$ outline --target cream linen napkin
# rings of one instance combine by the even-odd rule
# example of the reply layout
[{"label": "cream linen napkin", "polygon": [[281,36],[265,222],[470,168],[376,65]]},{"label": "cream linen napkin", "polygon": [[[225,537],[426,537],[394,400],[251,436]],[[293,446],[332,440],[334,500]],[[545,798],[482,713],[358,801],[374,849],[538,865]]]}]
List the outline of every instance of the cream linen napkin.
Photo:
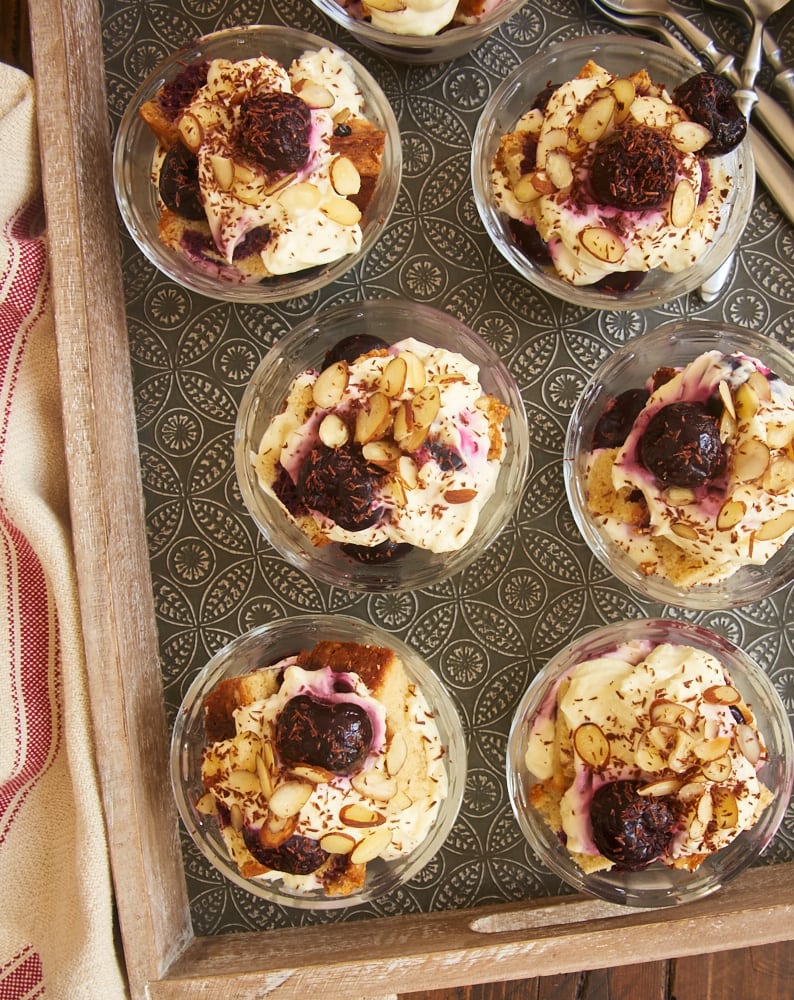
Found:
[{"label": "cream linen napkin", "polygon": [[52,305],[50,296],[35,121],[34,86],[28,75],[0,63],[0,386],[0,594],[4,620],[0,630],[0,999],[43,998],[70,1000],[113,1000],[127,996],[122,967],[116,950],[108,855],[92,747],[87,687],[70,536]]}]

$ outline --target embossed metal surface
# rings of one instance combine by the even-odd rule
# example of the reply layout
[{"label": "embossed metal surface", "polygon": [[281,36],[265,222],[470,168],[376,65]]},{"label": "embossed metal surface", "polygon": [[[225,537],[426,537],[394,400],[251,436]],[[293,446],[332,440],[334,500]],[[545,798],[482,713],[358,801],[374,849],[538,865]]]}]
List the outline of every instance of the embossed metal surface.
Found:
[{"label": "embossed metal surface", "polygon": [[[236,24],[283,22],[315,33],[339,43],[367,66],[388,94],[401,127],[405,165],[402,191],[390,224],[374,250],[341,280],[309,298],[266,308],[223,304],[185,292],[153,269],[120,226],[142,473],[166,700],[172,717],[192,676],[221,644],[257,623],[298,612],[342,611],[377,623],[419,649],[455,694],[469,742],[469,777],[464,805],[451,837],[434,861],[401,891],[377,904],[315,915],[270,906],[222,879],[185,836],[183,846],[196,933],[203,934],[485,904],[561,893],[559,881],[540,868],[512,819],[504,776],[505,743],[512,713],[532,675],[571,637],[599,624],[652,614],[684,615],[719,631],[741,645],[768,670],[787,705],[794,713],[794,589],[733,612],[689,613],[650,604],[618,584],[590,554],[572,522],[563,487],[561,456],[566,422],[581,387],[608,351],[665,321],[695,316],[738,323],[768,333],[794,349],[794,232],[762,187],[738,252],[736,266],[722,298],[708,308],[694,295],[645,313],[596,313],[545,297],[520,279],[489,243],[475,210],[469,180],[470,141],[480,112],[493,88],[513,67],[541,47],[581,34],[610,31],[609,23],[575,0],[532,0],[474,53],[442,67],[406,67],[372,55],[303,0],[267,2],[103,0],[102,9],[110,120],[114,131],[136,85],[168,54],[197,35]],[[369,596],[328,588],[291,569],[260,537],[244,510],[233,474],[232,439],[237,403],[260,357],[286,330],[324,304],[399,295],[449,311],[479,331],[505,359],[518,380],[527,406],[532,452],[525,497],[512,524],[470,570],[424,592]],[[723,48],[742,50],[748,35],[731,14],[692,3],[680,8],[713,34]],[[794,858],[794,817],[792,811],[761,864]],[[789,63],[794,65],[794,10],[772,20]],[[760,80],[770,87],[772,75],[767,67]]]}]

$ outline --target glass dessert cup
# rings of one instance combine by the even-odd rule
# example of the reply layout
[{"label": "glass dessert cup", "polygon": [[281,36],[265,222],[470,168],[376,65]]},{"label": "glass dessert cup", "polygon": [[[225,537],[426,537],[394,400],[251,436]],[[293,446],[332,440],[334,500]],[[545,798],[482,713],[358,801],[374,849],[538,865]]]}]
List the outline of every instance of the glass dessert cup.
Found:
[{"label": "glass dessert cup", "polygon": [[492,94],[481,115],[473,141],[471,167],[473,191],[480,218],[496,249],[522,277],[541,291],[583,307],[607,310],[636,310],[658,306],[697,289],[726,260],[741,239],[752,208],[755,172],[749,140],[745,140],[722,159],[732,176],[742,179],[732,187],[728,200],[729,212],[716,239],[691,267],[674,274],[657,268],[648,271],[636,288],[614,293],[591,285],[575,285],[559,277],[553,267],[533,261],[519,249],[512,236],[507,214],[498,209],[492,188],[491,167],[502,136],[514,130],[517,122],[551,81],[557,85],[575,78],[589,58],[613,74],[626,75],[645,67],[654,81],[665,85],[669,92],[699,71],[697,65],[683,59],[664,46],[638,38],[608,34],[566,41],[531,57],[513,71]]},{"label": "glass dessert cup", "polygon": [[[671,906],[701,898],[721,888],[763,854],[778,829],[788,805],[794,779],[793,741],[790,722],[777,690],[759,665],[730,641],[701,626],[679,620],[641,619],[603,627],[585,633],[555,655],[533,680],[519,704],[509,734],[507,754],[507,782],[512,808],[523,834],[541,862],[573,888],[608,901],[639,907]],[[537,779],[527,769],[525,757],[530,726],[545,698],[566,671],[583,661],[610,654],[622,643],[636,640],[691,646],[710,654],[721,662],[752,712],[769,754],[758,775],[773,795],[754,827],[743,831],[729,844],[706,858],[696,871],[670,868],[657,860],[641,871],[599,871],[585,874],[529,799],[531,788]]]},{"label": "glass dessert cup", "polygon": [[[425,661],[399,639],[368,623],[340,615],[305,615],[274,621],[255,628],[227,644],[215,654],[190,684],[176,718],[171,741],[171,780],[179,812],[186,829],[201,852],[226,878],[249,892],[270,902],[301,909],[336,909],[369,902],[407,882],[433,858],[447,838],[458,813],[465,789],[467,752],[461,723],[450,695]],[[203,716],[204,699],[223,679],[238,676],[278,662],[285,657],[311,647],[323,639],[388,647],[401,659],[409,681],[417,685],[432,710],[445,751],[445,762],[449,785],[447,797],[442,801],[437,820],[424,841],[409,855],[390,861],[379,859],[368,863],[366,880],[362,888],[346,896],[326,896],[321,889],[304,892],[289,887],[281,881],[263,881],[242,876],[229,854],[215,817],[200,812],[196,804],[205,791],[200,774],[206,740]]]},{"label": "glass dessert cup", "polygon": [[[430,585],[457,573],[480,557],[513,515],[522,493],[528,460],[528,434],[524,408],[518,386],[502,361],[481,337],[452,316],[429,307],[402,300],[382,300],[331,307],[303,323],[282,338],[261,361],[241,401],[235,432],[235,467],[244,502],[261,532],[279,553],[293,565],[321,581],[348,589],[378,591],[414,589]],[[479,367],[479,379],[484,391],[492,394],[510,408],[503,424],[505,449],[494,491],[483,507],[470,540],[459,550],[438,553],[414,547],[406,554],[385,562],[360,562],[345,555],[338,544],[315,546],[307,535],[289,518],[280,503],[261,488],[253,461],[266,428],[281,409],[295,375],[307,369],[321,370],[325,354],[345,337],[370,334],[392,345],[408,337],[460,354]]]},{"label": "glass dessert cup", "polygon": [[794,579],[794,540],[789,540],[765,565],[744,565],[724,580],[687,587],[677,585],[661,575],[644,575],[636,564],[609,536],[600,520],[589,510],[587,499],[587,462],[594,429],[608,401],[627,389],[641,387],[658,367],[683,367],[704,352],[715,350],[727,355],[737,351],[761,361],[789,385],[794,385],[794,355],[774,340],[756,332],[731,325],[702,321],[683,321],[665,325],[628,343],[610,355],[586,385],[571,415],[565,441],[563,471],[569,503],[576,523],[583,537],[599,561],[621,581],[649,599],[684,608],[710,610],[725,609],[760,600],[771,595]]},{"label": "glass dessert cup", "polygon": [[336,0],[311,0],[318,9],[356,38],[361,44],[385,57],[399,62],[415,64],[437,64],[451,61],[469,52],[482,42],[518,10],[523,6],[526,0],[504,0],[494,9],[475,23],[449,26],[433,36],[405,35],[395,34],[372,24],[366,20],[355,18]]},{"label": "glass dessert cup", "polygon": [[254,283],[242,283],[211,274],[159,240],[159,211],[156,186],[152,181],[152,164],[158,144],[138,110],[187,65],[205,59],[222,58],[235,61],[266,54],[286,67],[302,53],[328,47],[340,53],[339,47],[315,35],[288,27],[267,25],[228,29],[211,34],[172,54],[150,74],[134,95],[122,118],[113,150],[113,177],[117,201],[123,221],[136,244],[149,261],[170,278],[190,290],[213,298],[234,302],[273,303],[310,294],[336,280],[361,260],[383,232],[396,202],[401,181],[402,159],[399,129],[389,101],[371,74],[347,53],[343,54],[352,68],[364,102],[364,112],[370,122],[386,134],[382,166],[374,192],[361,221],[362,239],[360,250],[323,265]]}]

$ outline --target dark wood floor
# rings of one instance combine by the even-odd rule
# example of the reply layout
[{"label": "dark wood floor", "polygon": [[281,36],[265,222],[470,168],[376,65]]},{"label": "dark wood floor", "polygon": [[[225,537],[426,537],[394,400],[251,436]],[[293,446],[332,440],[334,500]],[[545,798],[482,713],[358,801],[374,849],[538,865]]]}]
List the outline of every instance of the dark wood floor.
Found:
[{"label": "dark wood floor", "polygon": [[[653,963],[641,963],[642,955],[637,955],[638,965],[503,983],[495,983],[445,990],[402,993],[399,1000],[794,1000],[794,942]],[[17,66],[32,74],[32,57],[25,0],[0,0],[0,61]]]}]

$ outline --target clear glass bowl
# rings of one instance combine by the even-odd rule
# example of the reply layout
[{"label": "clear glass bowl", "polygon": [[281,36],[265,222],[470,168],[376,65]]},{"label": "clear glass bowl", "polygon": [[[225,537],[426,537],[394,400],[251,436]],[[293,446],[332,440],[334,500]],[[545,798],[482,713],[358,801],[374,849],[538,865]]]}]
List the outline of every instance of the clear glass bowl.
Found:
[{"label": "clear glass bowl", "polygon": [[[244,502],[260,530],[285,559],[311,576],[342,588],[372,591],[417,589],[458,573],[483,554],[514,513],[522,493],[528,461],[528,433],[523,403],[517,384],[502,361],[479,335],[450,315],[426,306],[398,299],[340,305],[322,311],[284,336],[261,361],[241,400],[235,431],[235,467]],[[510,408],[503,426],[507,445],[494,493],[482,509],[474,534],[463,548],[453,552],[435,553],[414,547],[401,558],[384,563],[362,563],[345,556],[337,543],[317,547],[288,517],[279,503],[261,489],[251,457],[257,453],[264,430],[280,411],[294,376],[307,369],[321,370],[325,353],[348,335],[370,334],[390,344],[408,337],[460,354],[479,366],[480,385]]]},{"label": "clear glass bowl", "polygon": [[451,26],[432,36],[406,35],[395,34],[374,25],[368,21],[353,17],[337,0],[312,0],[315,6],[332,20],[344,28],[363,45],[379,54],[395,61],[414,64],[437,64],[451,61],[467,53],[477,46],[525,4],[526,0],[503,0],[498,6],[476,23]]},{"label": "clear glass bowl", "polygon": [[772,594],[794,579],[794,539],[789,541],[766,565],[745,566],[723,581],[686,588],[674,584],[661,575],[644,575],[624,551],[612,541],[597,518],[589,511],[587,501],[587,467],[589,446],[595,426],[608,401],[626,389],[642,386],[657,368],[684,366],[706,351],[716,350],[726,355],[738,351],[761,361],[790,385],[794,385],[794,355],[774,340],[756,332],[731,325],[702,321],[683,321],[665,325],[652,332],[630,341],[607,358],[586,385],[573,410],[566,434],[563,469],[568,499],[577,526],[596,557],[620,580],[649,599],[691,609],[725,609],[760,600]]},{"label": "clear glass bowl", "polygon": [[[182,821],[199,850],[228,879],[257,896],[282,905],[303,909],[336,909],[365,903],[388,893],[410,879],[432,859],[447,838],[458,813],[466,785],[467,753],[461,722],[452,698],[427,663],[401,640],[368,623],[340,615],[305,615],[274,621],[258,627],[237,638],[218,651],[195,678],[186,693],[175,721],[171,744],[171,781]],[[449,789],[434,826],[422,844],[408,856],[387,862],[379,859],[368,864],[364,887],[348,896],[328,897],[320,890],[301,893],[279,882],[244,878],[230,858],[215,817],[202,814],[195,806],[205,791],[201,778],[201,765],[206,742],[203,717],[203,700],[225,678],[238,676],[275,663],[285,657],[311,647],[321,640],[349,641],[391,648],[401,659],[409,679],[418,686],[433,711],[445,752]]]},{"label": "clear glass bowl", "polygon": [[[788,806],[794,780],[794,764],[791,725],[777,690],[759,665],[728,640],[700,626],[683,621],[655,619],[641,619],[603,627],[585,633],[563,649],[540,671],[524,694],[511,725],[507,753],[507,782],[512,808],[526,840],[543,864],[575,889],[609,901],[639,907],[671,906],[700,898],[718,890],[758,858],[773,839]],[[537,779],[527,769],[525,758],[531,723],[548,693],[565,672],[581,662],[609,654],[622,643],[636,640],[692,646],[711,654],[723,664],[736,687],[753,712],[769,755],[758,775],[774,796],[754,827],[739,834],[729,845],[705,859],[697,871],[674,870],[656,861],[640,872],[601,871],[585,875],[529,799],[530,789]]]},{"label": "clear glass bowl", "polygon": [[315,35],[283,26],[266,25],[227,29],[203,37],[171,55],[142,83],[123,115],[114,146],[113,176],[118,206],[127,229],[143,254],[169,278],[193,291],[213,298],[235,302],[271,303],[308,295],[341,277],[365,255],[384,230],[396,202],[401,181],[402,157],[399,129],[389,101],[371,74],[347,53],[343,53],[353,69],[365,103],[364,111],[369,120],[386,134],[382,166],[375,190],[361,222],[363,238],[360,250],[327,265],[257,283],[241,283],[206,272],[161,242],[158,233],[159,213],[156,187],[151,180],[152,164],[158,144],[138,110],[185,66],[203,59],[223,58],[235,61],[264,54],[287,66],[302,53],[326,47],[342,52],[339,47]]},{"label": "clear glass bowl", "polygon": [[604,310],[634,310],[657,306],[697,289],[726,259],[735,248],[743,233],[752,208],[755,172],[749,140],[745,140],[724,159],[732,175],[742,179],[733,188],[729,197],[729,216],[718,238],[690,268],[675,274],[656,269],[649,272],[635,289],[615,294],[590,286],[576,286],[560,278],[552,268],[533,262],[518,248],[511,236],[507,215],[499,210],[492,192],[491,167],[502,136],[513,131],[520,117],[531,108],[537,95],[552,81],[559,84],[574,78],[590,58],[613,74],[628,74],[645,67],[656,82],[665,84],[670,92],[680,83],[698,72],[697,64],[683,59],[664,46],[640,38],[606,34],[567,41],[532,56],[513,71],[492,94],[481,115],[473,141],[471,169],[475,202],[486,231],[499,252],[521,276],[542,291],[577,305]]}]

